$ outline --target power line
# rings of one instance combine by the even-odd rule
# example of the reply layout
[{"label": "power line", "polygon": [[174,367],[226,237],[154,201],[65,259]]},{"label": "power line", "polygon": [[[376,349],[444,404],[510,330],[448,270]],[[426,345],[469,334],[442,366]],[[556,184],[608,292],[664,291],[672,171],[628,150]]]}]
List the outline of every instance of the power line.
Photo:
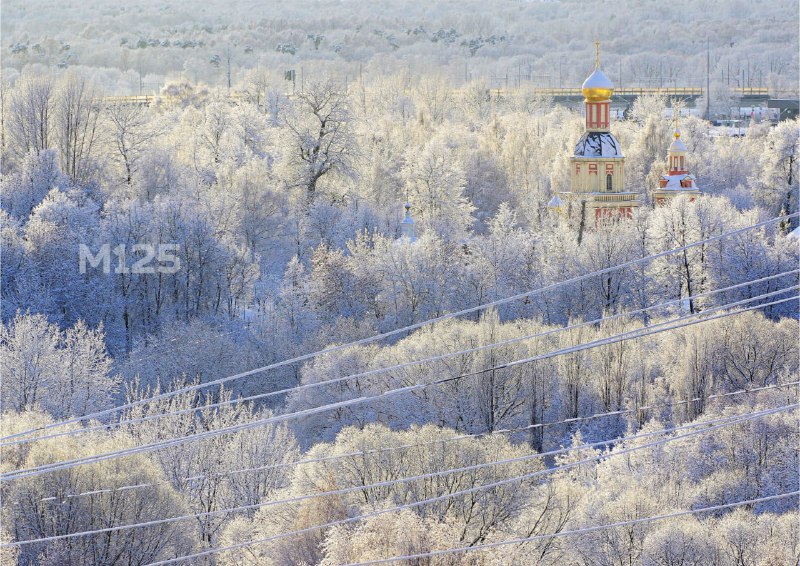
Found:
[{"label": "power line", "polygon": [[[675,299],[666,302],[635,310],[615,314],[580,323],[573,324],[534,334],[510,339],[413,361],[323,381],[300,385],[276,391],[223,401],[202,406],[203,410],[226,405],[257,400],[294,392],[326,386],[357,378],[366,377],[408,367],[481,351],[492,348],[503,346],[563,332],[568,330],[610,321],[622,317],[629,317],[652,310],[663,308],[669,305],[681,303],[684,299]],[[778,274],[694,295],[692,299],[697,299],[743,287],[757,284],[794,274],[800,273],[800,269],[795,269]],[[197,410],[193,408],[188,408],[182,410],[157,414],[124,421],[125,425],[159,418],[170,415],[177,415]],[[85,431],[107,427],[101,425],[91,428],[81,429]],[[1,448],[8,444],[0,444]],[[123,424],[122,420],[118,424]]]},{"label": "power line", "polygon": [[729,425],[756,419],[760,417],[798,407],[800,404],[793,404],[754,413],[744,416],[737,420],[733,420],[707,428],[660,440],[624,449],[606,454],[602,454],[550,468],[508,478],[491,483],[464,489],[455,492],[358,515],[335,521],[253,540],[215,548],[189,555],[152,563],[147,566],[159,566],[241,548],[257,544],[261,544],[310,532],[351,523],[392,512],[413,508],[443,500],[486,490],[550,474],[597,461],[614,456],[619,456],[696,435],[714,431]]},{"label": "power line", "polygon": [[[222,402],[204,406],[204,409],[235,403],[256,400],[298,391],[329,385],[356,378],[365,377],[411,366],[436,361],[529,340],[535,338],[547,336],[569,330],[611,321],[621,317],[629,317],[649,311],[680,303],[686,299],[676,299],[639,309],[619,313],[580,323],[573,324],[534,334],[510,339],[408,362],[319,382],[311,383],[280,390]],[[697,299],[743,287],[760,283],[798,273],[800,270],[795,269],[778,274],[694,295],[692,299]],[[151,415],[142,419],[159,418],[160,415]],[[162,415],[177,414],[181,413],[162,413]],[[190,411],[193,409],[186,409],[182,412]]]},{"label": "power line", "polygon": [[[505,429],[497,429],[481,433],[457,435],[449,438],[346,453],[291,461],[241,469],[236,469],[216,474],[199,475],[182,478],[181,482],[191,482],[204,479],[212,479],[229,476],[298,466],[316,463],[328,462],[373,454],[391,452],[430,445],[437,445],[469,439],[477,439],[498,434],[511,434],[534,429],[573,423],[598,418],[621,415],[636,412],[691,403],[703,400],[710,400],[798,385],[800,381],[791,382],[735,391],[720,394],[655,404],[561,420]],[[61,497],[51,496],[40,499],[40,501],[50,501],[58,499],[69,499],[114,492],[173,484],[169,479],[155,482],[128,485],[73,494],[67,494]],[[610,442],[615,442],[621,439],[616,439]],[[555,453],[542,454],[550,455]]]},{"label": "power line", "polygon": [[[697,313],[646,328],[618,334],[613,336],[531,357],[500,364],[496,366],[478,371],[445,378],[426,383],[420,383],[390,390],[379,394],[365,396],[284,414],[264,418],[223,428],[119,450],[20,470],[13,470],[0,475],[0,480],[6,481],[97,462],[113,458],[148,452],[154,450],[193,441],[249,429],[349,406],[386,398],[477,375],[493,370],[510,368],[522,364],[558,356],[630,339],[642,337],[752,310],[797,299],[795,295],[789,298],[718,314],[697,320],[689,320],[705,313]],[[770,294],[784,293],[799,286],[793,286]],[[664,328],[656,327],[676,323],[681,324]]]},{"label": "power line", "polygon": [[[592,443],[540,453],[528,454],[496,461],[476,464],[417,475],[410,477],[388,480],[365,485],[309,494],[278,500],[269,501],[232,508],[186,515],[93,530],[13,542],[0,545],[0,548],[26,545],[100,534],[136,528],[147,527],[200,518],[224,515],[282,504],[298,503],[313,498],[347,494],[372,489],[428,479],[435,477],[528,461],[545,457],[591,449],[616,443],[658,436],[692,428],[707,427],[697,431],[657,441],[658,444],[697,434],[709,432],[723,427],[783,411],[792,408],[800,407],[800,403],[780,407],[692,423],[677,427]],[[535,472],[539,475],[548,475],[570,466],[564,465]],[[594,461],[617,453],[612,452],[590,459]],[[637,450],[654,444],[638,446]]]},{"label": "power line", "polygon": [[[16,479],[40,472],[52,471],[100,461],[112,458],[146,452],[187,442],[248,429],[340,408],[386,398],[468,377],[480,375],[488,371],[507,368],[522,364],[584,350],[633,338],[637,338],[755,309],[796,299],[794,298],[785,299],[712,316],[699,320],[687,320],[699,317],[706,313],[695,313],[643,329],[637,329],[590,342],[553,351],[544,354],[500,364],[494,367],[441,379],[426,383],[420,383],[390,390],[379,394],[365,396],[275,416],[268,417],[178,438],[169,439],[148,444],[56,463],[46,464],[27,469],[10,471],[0,475],[0,480]],[[658,327],[681,322],[678,326],[663,328]],[[785,289],[770,294],[784,293],[789,289]]]},{"label": "power line", "polygon": [[[208,410],[218,407],[263,399],[291,392],[295,392],[327,386],[346,381],[394,371],[421,364],[433,362],[547,336],[583,327],[611,321],[623,317],[629,317],[652,310],[664,308],[669,305],[681,303],[684,299],[675,299],[666,302],[593,320],[555,328],[545,331],[430,357],[411,361],[327,380],[304,384],[276,391],[220,401],[215,403],[208,403],[202,406],[192,407],[122,420],[112,424],[100,424],[38,437],[26,438],[0,443],[0,448],[47,439],[86,433],[98,430],[107,430],[112,426],[122,427],[161,418]],[[795,274],[800,272],[799,268],[785,272],[715,290],[705,292],[692,296],[697,299]],[[748,298],[746,302],[762,299],[770,294]],[[714,307],[704,313],[712,312],[724,307]],[[733,306],[740,303],[728,303],[725,307]]]},{"label": "power line", "polygon": [[2,438],[6,440],[61,426],[99,418],[129,408],[180,394],[213,386],[310,359],[320,355],[374,342],[393,336],[405,333],[442,321],[485,310],[489,308],[513,302],[563,286],[643,263],[748,231],[759,228],[800,215],[798,212],[772,218],[746,227],[722,233],[676,248],[585,274],[508,297],[433,318],[366,338],[344,344],[330,347],[317,351],[204,383],[188,386],[149,398],[136,401],[101,411],[19,432]]},{"label": "power line", "polygon": [[[800,495],[800,490],[787,493],[757,498],[733,503],[723,504],[643,518],[635,519],[597,526],[534,536],[448,549],[437,550],[414,554],[347,564],[343,566],[363,566],[389,563],[404,560],[411,560],[455,553],[459,553],[492,548],[513,544],[519,544],[539,540],[565,537],[585,534],[620,527],[652,522],[667,519],[716,511],[747,505],[751,505]],[[164,564],[167,562],[158,562],[153,564]]]}]

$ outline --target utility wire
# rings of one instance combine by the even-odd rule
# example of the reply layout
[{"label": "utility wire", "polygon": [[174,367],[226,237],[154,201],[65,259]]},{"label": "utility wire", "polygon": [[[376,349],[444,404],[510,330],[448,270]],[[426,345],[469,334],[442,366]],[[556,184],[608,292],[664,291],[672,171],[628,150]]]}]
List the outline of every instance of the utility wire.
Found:
[{"label": "utility wire", "polygon": [[307,360],[317,356],[347,349],[355,346],[367,344],[411,331],[445,320],[455,318],[550,291],[557,288],[653,260],[765,226],[800,215],[799,212],[772,218],[749,226],[722,233],[676,248],[585,274],[508,297],[433,318],[359,340],[327,348],[236,374],[199,384],[192,385],[101,411],[23,431],[1,438],[6,440],[65,425],[92,420],[136,406],[171,397],[179,394],[206,388],[250,376],[259,373]]},{"label": "utility wire", "polygon": [[[269,501],[232,508],[186,515],[106,528],[13,542],[0,545],[0,548],[33,544],[120,531],[135,528],[148,527],[207,517],[219,516],[282,504],[298,503],[310,499],[353,493],[381,487],[385,487],[457,473],[469,472],[486,468],[529,461],[545,457],[591,449],[602,446],[668,434],[683,430],[704,427],[699,430],[674,437],[670,437],[637,448],[642,448],[719,429],[725,426],[739,423],[794,408],[800,407],[800,403],[760,411],[729,416],[636,435],[591,443],[540,453],[536,453],[499,460],[432,472],[410,477],[389,480],[363,485],[303,495],[285,499]],[[562,465],[535,472],[539,475],[548,475],[570,466]],[[593,461],[616,454],[612,452],[589,460]],[[449,497],[457,495],[452,493]]]},{"label": "utility wire", "polygon": [[[512,544],[520,544],[540,540],[580,535],[620,527],[652,522],[689,515],[694,515],[777,500],[800,495],[800,491],[786,493],[763,497],[731,503],[718,505],[654,516],[624,521],[608,524],[572,530],[495,542],[478,544],[456,548],[437,550],[427,552],[348,564],[343,566],[364,566],[419,559],[455,553],[463,553],[475,550],[490,549]],[[160,562],[149,565],[164,564],[168,562]]]},{"label": "utility wire", "polygon": [[[120,427],[167,417],[209,410],[213,408],[265,399],[280,395],[318,388],[356,379],[403,369],[413,366],[442,360],[552,335],[575,329],[611,321],[623,317],[631,317],[651,310],[664,308],[671,305],[680,303],[686,299],[676,299],[639,309],[624,312],[588,321],[555,328],[549,330],[434,356],[370,370],[327,380],[299,385],[275,391],[244,397],[234,398],[204,405],[163,412],[132,418],[122,418],[114,424],[99,424],[61,432],[41,437],[24,438],[0,443],[0,448],[32,442],[45,438],[54,438],[86,433],[98,430],[107,430],[113,426]],[[693,300],[743,287],[748,286],[799,273],[800,269],[790,271],[735,285],[694,295]],[[705,313],[735,305],[740,303],[730,303],[723,306],[713,307]],[[771,296],[771,294],[754,297],[744,300],[748,302]]]},{"label": "utility wire", "polygon": [[[652,310],[664,308],[669,305],[681,303],[684,299],[676,299],[655,305],[588,321],[555,328],[545,331],[430,357],[411,361],[327,380],[299,385],[276,391],[210,403],[201,406],[191,407],[132,418],[121,418],[118,422],[111,424],[99,424],[61,432],[40,437],[24,438],[0,443],[0,448],[47,439],[86,433],[99,430],[107,430],[113,426],[120,427],[171,416],[207,411],[213,408],[268,398],[279,395],[327,386],[346,381],[394,371],[421,364],[428,363],[499,347],[560,333],[574,329],[611,321],[623,317],[629,317]],[[800,273],[800,268],[735,285],[694,295],[695,300],[704,297],[794,274]],[[724,307],[714,307],[703,312],[710,312],[738,304],[730,303]],[[747,302],[762,299],[770,294],[745,299]]]},{"label": "utility wire", "polygon": [[[491,368],[441,379],[426,383],[420,383],[394,389],[378,394],[350,399],[280,415],[272,416],[223,428],[119,450],[20,470],[13,470],[0,475],[0,480],[5,481],[27,477],[61,469],[65,469],[118,457],[142,453],[188,442],[254,428],[277,422],[282,422],[331,410],[386,398],[477,375],[493,370],[510,368],[522,364],[558,356],[630,339],[642,337],[752,310],[797,299],[797,295],[789,298],[718,314],[697,320],[686,320],[698,317],[704,313],[697,313],[666,322],[661,325],[674,324],[664,328],[655,328],[659,325],[618,334],[613,336],[527,358],[501,364]],[[793,286],[770,294],[782,293],[799,286]]]},{"label": "utility wire", "polygon": [[537,471],[469,488],[446,494],[353,516],[347,518],[262,538],[221,547],[212,548],[202,552],[153,563],[147,566],[159,566],[180,561],[188,560],[258,544],[260,544],[359,521],[388,513],[409,509],[451,498],[478,492],[554,473],[601,460],[614,456],[618,456],[679,440],[699,434],[707,433],[734,424],[751,420],[790,409],[797,408],[800,404],[792,404],[746,415],[737,420],[732,420],[703,429],[604,454],[597,455],[577,461],[564,464],[555,467]]},{"label": "utility wire", "polygon": [[[749,389],[741,389],[736,391],[702,397],[667,402],[572,418],[505,429],[497,429],[480,433],[458,435],[448,438],[393,446],[305,459],[234,470],[213,474],[203,474],[182,478],[181,482],[194,482],[205,479],[213,479],[248,473],[299,466],[316,463],[329,462],[372,454],[392,452],[431,445],[437,445],[469,439],[478,439],[496,434],[511,434],[535,429],[579,422],[599,418],[614,416],[666,407],[673,407],[703,400],[707,401],[744,394],[800,385],[800,380]],[[160,481],[120,486],[115,488],[99,489],[86,492],[41,498],[40,501],[48,501],[63,500],[150,487],[161,485],[174,485],[172,480],[162,480]]]}]

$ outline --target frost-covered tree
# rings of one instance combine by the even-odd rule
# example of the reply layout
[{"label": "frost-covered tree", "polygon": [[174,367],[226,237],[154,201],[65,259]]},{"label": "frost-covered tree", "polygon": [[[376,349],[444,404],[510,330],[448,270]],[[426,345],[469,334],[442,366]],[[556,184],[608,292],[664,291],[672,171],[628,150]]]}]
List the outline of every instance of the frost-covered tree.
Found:
[{"label": "frost-covered tree", "polygon": [[41,314],[34,315],[18,313],[8,325],[0,326],[0,356],[4,378],[2,382],[2,395],[4,408],[19,411],[42,409],[57,419],[89,413],[109,406],[119,386],[119,378],[111,376],[111,361],[106,352],[102,329],[92,330],[82,321],[62,332]]},{"label": "frost-covered tree", "polygon": [[[16,541],[110,528],[184,514],[188,511],[188,507],[153,460],[144,455],[135,455],[127,458],[85,465],[78,474],[73,470],[61,470],[12,482],[4,488],[3,523],[11,526],[8,532]],[[80,563],[107,564],[121,561],[133,563],[149,562],[192,551],[197,543],[195,531],[190,524],[176,522],[140,528],[128,529],[23,546],[18,549],[19,563]],[[6,469],[25,468],[132,446],[132,439],[126,435],[111,435],[101,432],[80,436],[37,441],[21,447],[3,448],[3,458]],[[6,412],[3,416],[4,435],[52,423],[49,417],[34,411],[22,413]],[[137,489],[126,489],[132,485],[137,485]]]},{"label": "frost-covered tree", "polygon": [[31,152],[38,155],[41,151],[54,147],[52,138],[54,127],[55,101],[54,82],[51,76],[31,73],[24,75],[17,81],[11,94],[9,102],[8,119],[4,124],[8,131],[10,143],[20,157]]},{"label": "frost-covered tree", "polygon": [[86,183],[94,178],[100,134],[99,118],[101,111],[97,94],[93,86],[86,78],[67,72],[59,81],[56,91],[56,103],[57,111],[55,123],[55,133],[59,151],[61,169],[73,183]]},{"label": "frost-covered tree", "polygon": [[474,208],[465,195],[466,179],[463,166],[454,155],[454,147],[445,140],[440,138],[433,139],[425,145],[421,152],[415,151],[407,157],[407,167],[404,173],[410,200],[415,203],[418,210],[417,216],[422,227],[434,230],[439,235],[455,241],[461,240],[472,223],[471,214]]},{"label": "frost-covered tree", "polygon": [[[512,463],[435,476],[427,479],[396,483],[379,487],[365,487],[374,483],[522,455],[523,451],[499,439],[466,439],[451,443],[441,443],[438,450],[430,450],[428,444],[452,438],[454,431],[428,426],[395,433],[384,427],[372,425],[363,429],[347,428],[338,434],[334,443],[317,445],[307,455],[310,460],[337,456],[335,460],[309,463],[295,468],[289,487],[274,494],[275,501],[298,494],[319,495],[296,503],[283,503],[265,507],[258,511],[250,524],[235,522],[223,538],[244,537],[259,538],[345,518],[350,513],[366,512],[438,496],[477,486],[539,468],[539,463]],[[459,544],[466,545],[480,543],[499,525],[519,512],[533,487],[531,482],[523,481],[483,491],[479,498],[463,495],[417,507],[413,512],[426,524],[439,524]],[[341,552],[343,529],[350,533],[352,528],[343,525],[339,530],[320,529],[227,555],[225,559],[246,563],[286,564],[299,560],[317,564],[323,558],[322,548],[336,556]],[[390,518],[354,526],[357,537],[394,517],[403,520],[395,514]],[[325,497],[324,491],[361,487],[365,489],[335,497]],[[354,451],[367,452],[363,455],[346,456]],[[389,550],[393,544],[391,539],[383,542]],[[416,522],[412,516],[405,515],[406,520]],[[330,535],[330,544],[324,543]],[[405,448],[409,444],[420,444]]]},{"label": "frost-covered tree", "polygon": [[109,128],[113,141],[114,159],[121,162],[122,178],[129,186],[133,181],[134,177],[139,172],[142,155],[152,143],[155,137],[159,135],[161,129],[149,112],[136,105],[115,103],[108,106],[105,110],[104,117],[110,124]]},{"label": "frost-covered tree", "polygon": [[352,133],[352,114],[348,97],[332,80],[310,84],[307,89],[297,94],[297,101],[289,112],[285,112],[285,125],[287,138],[286,173],[286,182],[289,187],[298,187],[304,190],[306,199],[311,202],[317,194],[318,184],[321,179],[334,175],[352,176],[354,172],[352,168],[352,160],[357,151],[356,141]]},{"label": "frost-covered tree", "polygon": [[37,152],[32,151],[25,155],[22,159],[17,172],[13,175],[4,177],[2,181],[2,194],[3,208],[11,214],[25,221],[34,208],[40,204],[51,190],[57,188],[62,190],[68,188],[68,181],[58,167],[56,151],[50,149]]},{"label": "frost-covered tree", "polygon": [[[290,463],[297,459],[297,447],[293,436],[285,425],[266,425],[259,427],[179,445],[160,450],[154,458],[175,489],[183,495],[191,510],[197,514],[196,524],[202,544],[210,545],[216,542],[227,521],[226,515],[213,512],[223,509],[256,504],[276,490],[285,487]],[[231,390],[223,390],[216,394],[206,391],[191,391],[129,409],[121,419],[121,426],[139,443],[144,444],[244,424],[256,419],[267,419],[271,412],[257,409],[247,403],[235,403]],[[129,401],[143,400],[162,392],[160,386],[144,387],[135,379],[127,389],[126,394]],[[176,380],[171,385],[175,389],[198,383]],[[177,415],[158,417],[163,412],[181,412]],[[215,403],[225,403],[220,407],[206,407]]]},{"label": "frost-covered tree", "polygon": [[[650,263],[651,270],[661,287],[661,294],[672,299],[681,299],[686,301],[687,310],[692,313],[697,312],[700,308],[693,296],[705,290],[707,278],[703,247],[693,247]],[[652,214],[653,238],[655,252],[684,247],[691,243],[701,239],[701,227],[697,212],[700,205],[691,202],[683,195],[673,199],[669,206],[660,207]]]},{"label": "frost-covered tree", "polygon": [[[752,183],[756,192],[756,201],[773,215],[794,213],[798,211],[797,191],[800,186],[800,175],[798,171],[800,156],[800,120],[780,122],[764,139],[764,146],[760,153],[759,173],[753,175]],[[799,225],[795,218],[782,223],[787,232]]]}]

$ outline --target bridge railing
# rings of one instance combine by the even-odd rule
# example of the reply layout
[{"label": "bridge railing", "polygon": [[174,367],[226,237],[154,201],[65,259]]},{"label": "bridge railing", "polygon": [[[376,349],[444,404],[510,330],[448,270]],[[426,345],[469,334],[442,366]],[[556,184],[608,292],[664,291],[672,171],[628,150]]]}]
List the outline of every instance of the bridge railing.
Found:
[{"label": "bridge railing", "polygon": [[[665,87],[661,88],[645,87],[634,87],[632,88],[619,88],[614,90],[614,96],[632,96],[655,95],[680,96],[701,96],[703,92],[702,87]],[[578,97],[582,96],[582,92],[581,88],[534,88],[533,92],[544,96],[565,97]],[[505,89],[496,89],[496,91],[502,93]]]},{"label": "bridge railing", "polygon": [[[614,97],[635,97],[651,95],[660,95],[670,97],[699,97],[703,95],[704,87],[680,86],[678,87],[633,87],[614,89]],[[102,99],[108,104],[152,105],[156,100],[156,95],[131,95],[129,96],[107,96]],[[581,88],[534,88],[532,91],[535,95],[568,98],[582,98]],[[734,95],[742,97],[746,96],[769,97],[769,89],[765,87],[737,87],[730,89]],[[501,97],[506,93],[506,89],[491,89],[491,93]],[[235,94],[231,98],[238,98]]]},{"label": "bridge railing", "polygon": [[153,95],[132,95],[128,96],[105,96],[102,98],[103,102],[110,105],[112,104],[149,105],[153,103],[156,97]]},{"label": "bridge railing", "polygon": [[766,87],[736,87],[731,89],[734,93],[740,96],[769,96],[769,89]]},{"label": "bridge railing", "polygon": [[[704,87],[688,86],[679,86],[675,87],[632,87],[618,88],[614,89],[614,96],[634,96],[655,95],[678,96],[702,96],[704,92]],[[533,92],[544,96],[565,97],[579,97],[582,95],[581,88],[576,87],[568,88],[552,88],[544,87],[542,88],[532,88]],[[769,96],[769,89],[765,87],[735,87],[730,89],[733,94],[740,96]],[[500,88],[491,90],[501,94],[507,89]]]},{"label": "bridge railing", "polygon": [[[695,97],[702,96],[704,92],[704,87],[688,86],[677,86],[675,87],[627,87],[614,89],[614,96],[635,96],[654,95],[677,96],[691,96]],[[531,89],[535,93],[545,96],[564,97],[578,97],[582,95],[581,88],[576,87],[566,88],[555,88],[544,87]],[[743,96],[769,96],[769,89],[765,87],[735,87],[730,89],[734,95]],[[491,91],[502,94],[507,90],[503,88],[498,88]]]}]

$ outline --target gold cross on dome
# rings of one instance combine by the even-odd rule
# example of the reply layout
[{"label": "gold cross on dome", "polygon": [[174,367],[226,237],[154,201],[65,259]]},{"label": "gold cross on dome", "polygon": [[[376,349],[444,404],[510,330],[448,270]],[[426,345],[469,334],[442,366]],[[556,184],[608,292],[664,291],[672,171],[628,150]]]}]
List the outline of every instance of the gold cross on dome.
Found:
[{"label": "gold cross on dome", "polygon": [[599,68],[599,60],[600,54],[599,56],[600,50],[600,42],[601,41],[597,40],[594,42],[596,51],[595,58],[595,68]]}]

